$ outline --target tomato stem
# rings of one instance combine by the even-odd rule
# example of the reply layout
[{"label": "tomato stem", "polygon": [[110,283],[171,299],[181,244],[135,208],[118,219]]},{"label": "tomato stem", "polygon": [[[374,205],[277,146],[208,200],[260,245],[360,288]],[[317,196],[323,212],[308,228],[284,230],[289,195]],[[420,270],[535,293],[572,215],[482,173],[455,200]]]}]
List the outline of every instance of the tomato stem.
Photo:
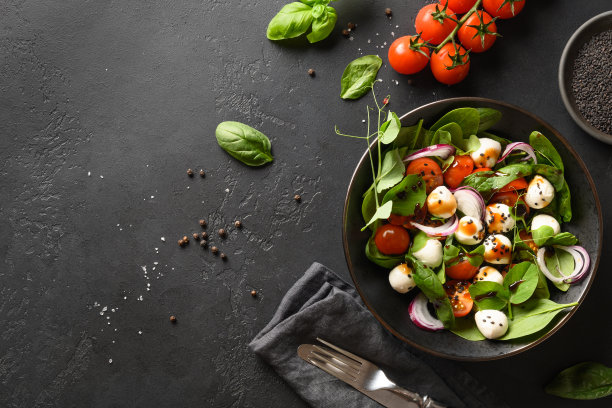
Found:
[{"label": "tomato stem", "polygon": [[447,36],[445,40],[438,45],[434,50],[435,53],[439,52],[445,44],[446,45],[450,41],[454,39],[454,37],[458,31],[461,27],[467,20],[478,8],[481,4],[483,0],[477,0],[470,10],[458,21],[456,26],[451,33]]}]

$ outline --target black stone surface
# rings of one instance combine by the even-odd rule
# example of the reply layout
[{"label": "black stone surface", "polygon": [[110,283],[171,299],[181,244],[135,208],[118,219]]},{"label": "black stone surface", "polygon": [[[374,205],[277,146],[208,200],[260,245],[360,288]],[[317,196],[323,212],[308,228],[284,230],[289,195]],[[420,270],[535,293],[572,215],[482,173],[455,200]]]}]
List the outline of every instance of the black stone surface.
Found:
[{"label": "black stone surface", "polygon": [[[339,79],[346,63],[363,53],[385,53],[393,37],[411,33],[415,14],[426,1],[337,1],[339,21],[329,40],[309,46],[304,38],[276,44],[265,39],[266,24],[285,2],[243,1],[41,1],[7,0],[0,4],[0,344],[0,407],[165,407],[210,406],[219,407],[306,406],[269,368],[248,352],[245,345],[269,319],[285,291],[315,259],[348,278],[341,243],[341,214],[346,185],[365,145],[334,135],[334,124],[349,132],[361,132],[369,97],[352,103],[339,100]],[[437,84],[427,72],[413,77],[413,85],[384,65],[378,94],[391,93],[393,110],[402,113],[429,101],[455,96],[470,95],[499,99],[527,108],[555,126],[582,155],[597,183],[606,221],[611,215],[612,148],[585,135],[565,112],[557,87],[557,66],[565,42],[583,21],[610,8],[609,1],[531,0],[518,18],[498,23],[504,37],[486,55],[474,56],[468,80],[451,88]],[[610,399],[584,403],[557,399],[544,394],[541,386],[562,368],[587,359],[612,365],[611,330],[606,313],[612,309],[609,244],[612,233],[605,229],[603,257],[594,287],[577,313],[558,333],[535,349],[506,360],[462,365],[513,406],[609,407]],[[225,155],[214,142],[214,129],[221,120],[245,121],[270,136],[276,161],[261,169],[249,169]],[[229,256],[226,263],[192,242],[181,250],[176,240],[201,229],[198,219],[206,218],[210,240]],[[349,21],[359,24],[351,41],[339,33]],[[206,170],[207,178],[187,178],[187,168]],[[224,226],[230,234],[221,241],[214,232]],[[243,220],[242,231],[231,226],[236,219]],[[386,7],[394,9],[391,21],[383,14]],[[297,192],[303,199],[298,205],[292,198]],[[314,78],[307,75],[308,68],[317,70]]]}]

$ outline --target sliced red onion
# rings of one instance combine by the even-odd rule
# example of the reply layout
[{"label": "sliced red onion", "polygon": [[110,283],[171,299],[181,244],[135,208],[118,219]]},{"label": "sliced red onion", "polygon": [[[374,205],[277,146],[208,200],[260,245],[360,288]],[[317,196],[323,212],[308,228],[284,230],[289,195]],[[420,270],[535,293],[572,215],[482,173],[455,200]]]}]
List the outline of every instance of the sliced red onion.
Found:
[{"label": "sliced red onion", "polygon": [[578,282],[588,272],[590,264],[590,258],[587,251],[583,247],[574,245],[572,246],[566,246],[554,245],[553,247],[556,249],[562,250],[567,252],[573,256],[575,263],[574,270],[570,275],[565,275],[559,270],[556,271],[562,276],[558,277],[554,276],[546,266],[545,259],[545,248],[540,248],[537,253],[536,261],[540,269],[549,280],[556,283],[566,283],[570,284]]},{"label": "sliced red onion", "polygon": [[433,316],[431,314],[427,306],[428,304],[428,299],[423,293],[419,293],[410,304],[408,309],[410,318],[414,324],[420,328],[431,331],[436,331],[443,330],[444,326],[442,322]]},{"label": "sliced red onion", "polygon": [[486,208],[484,200],[478,191],[471,187],[467,186],[463,186],[456,189],[451,190],[457,202],[457,209],[466,215],[482,220],[486,212]]},{"label": "sliced red onion", "polygon": [[429,157],[433,156],[438,157],[445,159],[447,158],[455,152],[455,148],[451,145],[445,144],[436,144],[417,151],[403,158],[403,163],[413,160],[424,157]]},{"label": "sliced red onion", "polygon": [[433,227],[420,224],[414,222],[410,222],[411,225],[420,230],[431,236],[447,236],[453,233],[457,230],[459,222],[458,221],[458,217],[454,214],[452,218],[451,218],[442,225],[437,227]]},{"label": "sliced red onion", "polygon": [[530,159],[533,159],[535,165],[537,163],[537,159],[534,150],[530,144],[523,142],[515,142],[507,145],[503,153],[497,162],[498,163],[506,159],[506,157],[510,154],[515,150],[520,150],[527,153],[527,157],[523,158],[522,161]]}]

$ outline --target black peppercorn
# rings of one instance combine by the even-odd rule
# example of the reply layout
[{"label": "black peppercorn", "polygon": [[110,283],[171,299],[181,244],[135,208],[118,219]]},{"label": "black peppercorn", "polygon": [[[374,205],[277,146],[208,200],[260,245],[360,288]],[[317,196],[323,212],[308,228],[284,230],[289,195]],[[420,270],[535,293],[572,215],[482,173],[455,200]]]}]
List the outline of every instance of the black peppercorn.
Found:
[{"label": "black peppercorn", "polygon": [[348,26],[347,24],[349,30],[353,30],[357,27],[356,26],[354,23],[350,22],[349,21]]},{"label": "black peppercorn", "polygon": [[204,170],[201,169],[199,173],[200,177],[204,178],[205,177],[205,173]]},{"label": "black peppercorn", "polygon": [[226,238],[227,234],[225,230],[225,229],[222,228],[218,230],[218,235],[222,238]]},{"label": "black peppercorn", "polygon": [[345,29],[342,30],[342,35],[345,35],[343,36],[348,37],[350,34],[349,30]]},{"label": "black peppercorn", "polygon": [[192,234],[194,240],[199,240],[200,238],[199,234],[195,233]]},{"label": "black peppercorn", "polygon": [[393,16],[392,15],[392,10],[390,8],[386,8],[385,11],[385,15],[389,17]]},{"label": "black peppercorn", "polygon": [[227,255],[225,253],[221,252],[220,255],[221,259],[225,261],[226,259],[227,261]]},{"label": "black peppercorn", "polygon": [[190,177],[193,177],[194,174],[192,169],[190,167],[187,171],[187,175]]},{"label": "black peppercorn", "polygon": [[204,219],[200,219],[199,222],[200,226],[202,227],[206,227],[207,224],[205,220]]},{"label": "black peppercorn", "polygon": [[297,202],[301,202],[301,196],[298,194],[297,193],[294,197],[294,200]]},{"label": "black peppercorn", "polygon": [[170,320],[172,323],[176,323],[177,319],[173,314],[171,317],[170,315]]},{"label": "black peppercorn", "polygon": [[201,234],[201,239],[206,240],[208,237],[208,235],[206,231],[203,231]]},{"label": "black peppercorn", "polygon": [[204,248],[206,248],[208,244],[206,240],[201,240],[200,242],[200,246]]},{"label": "black peppercorn", "polygon": [[239,229],[242,228],[242,224],[241,221],[237,220],[237,222],[236,220],[234,224],[235,226],[235,227]]},{"label": "black peppercorn", "polygon": [[256,290],[251,290],[250,294],[251,294],[252,297],[256,297],[257,295],[257,294]]},{"label": "black peppercorn", "polygon": [[308,75],[312,77],[316,76],[315,75],[315,70],[311,68],[311,69],[308,70]]},{"label": "black peppercorn", "polygon": [[212,246],[211,248],[211,252],[216,255],[217,255],[219,251],[217,247],[216,246]]}]

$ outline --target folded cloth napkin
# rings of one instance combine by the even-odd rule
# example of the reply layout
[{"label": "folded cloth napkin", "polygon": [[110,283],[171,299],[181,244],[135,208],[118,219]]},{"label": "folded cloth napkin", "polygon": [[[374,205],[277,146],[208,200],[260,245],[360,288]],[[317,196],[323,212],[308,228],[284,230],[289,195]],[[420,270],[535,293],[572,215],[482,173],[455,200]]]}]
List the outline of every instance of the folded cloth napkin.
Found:
[{"label": "folded cloth napkin", "polygon": [[365,307],[355,289],[323,265],[315,262],[290,289],[282,300],[273,318],[249,344],[249,348],[274,368],[277,373],[294,388],[300,396],[314,407],[379,407],[380,405],[334,377],[305,362],[297,356],[298,345],[305,343],[316,343],[315,338],[319,337],[369,360],[385,370],[389,378],[406,388],[431,397],[454,408],[506,407],[472,377],[450,361],[434,357],[411,348],[387,332]]}]

